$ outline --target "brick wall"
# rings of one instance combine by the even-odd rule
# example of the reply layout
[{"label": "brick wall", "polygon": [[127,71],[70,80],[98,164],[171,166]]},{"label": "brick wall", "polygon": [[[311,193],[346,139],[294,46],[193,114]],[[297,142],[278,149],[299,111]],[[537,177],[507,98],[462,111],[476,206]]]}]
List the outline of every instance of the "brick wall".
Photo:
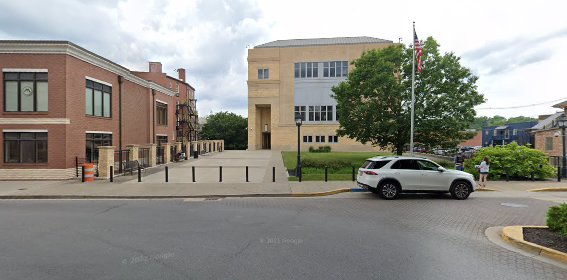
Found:
[{"label": "brick wall", "polygon": [[[562,137],[555,136],[556,133],[560,133],[560,129],[551,129],[553,130],[540,131],[535,133],[535,148],[545,153],[549,156],[562,156]],[[553,146],[551,150],[546,150],[546,138],[551,137],[553,142]]]}]

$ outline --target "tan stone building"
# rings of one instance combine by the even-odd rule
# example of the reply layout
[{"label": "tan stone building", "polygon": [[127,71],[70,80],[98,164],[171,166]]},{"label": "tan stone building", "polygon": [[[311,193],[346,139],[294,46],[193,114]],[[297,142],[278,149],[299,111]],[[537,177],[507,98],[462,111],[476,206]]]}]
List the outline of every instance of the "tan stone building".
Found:
[{"label": "tan stone building", "polygon": [[294,118],[296,113],[302,114],[303,122],[300,135],[302,150],[320,146],[331,146],[334,151],[367,151],[380,150],[369,145],[364,145],[349,138],[337,137],[336,131],[339,127],[336,112],[336,102],[332,96],[331,88],[346,79],[353,66],[351,62],[361,56],[364,51],[382,48],[392,45],[392,41],[368,37],[346,37],[340,38],[280,40],[256,46],[248,51],[248,150],[266,149],[285,150],[297,150],[297,129]]}]

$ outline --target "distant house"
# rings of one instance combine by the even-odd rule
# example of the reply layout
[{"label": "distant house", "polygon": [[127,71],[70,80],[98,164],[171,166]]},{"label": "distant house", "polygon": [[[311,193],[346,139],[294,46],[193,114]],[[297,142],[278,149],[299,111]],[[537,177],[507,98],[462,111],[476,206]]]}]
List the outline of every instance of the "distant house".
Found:
[{"label": "distant house", "polygon": [[[535,148],[545,153],[551,157],[558,157],[562,156],[562,143],[561,130],[557,124],[557,120],[563,116],[564,116],[564,112],[557,112],[557,113],[547,116],[543,118],[534,126],[530,129],[530,133],[535,137]],[[553,107],[558,107],[559,104]]]},{"label": "distant house", "polygon": [[484,147],[509,144],[515,141],[519,145],[534,144],[534,136],[529,133],[530,129],[539,123],[536,121],[531,122],[527,122],[507,124],[498,126],[483,127],[482,134],[482,146]]}]

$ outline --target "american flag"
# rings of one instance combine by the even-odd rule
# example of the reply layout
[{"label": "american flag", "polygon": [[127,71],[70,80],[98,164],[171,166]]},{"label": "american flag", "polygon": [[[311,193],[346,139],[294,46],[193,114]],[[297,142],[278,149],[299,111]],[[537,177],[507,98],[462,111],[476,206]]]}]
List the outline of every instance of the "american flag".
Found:
[{"label": "american flag", "polygon": [[417,60],[418,64],[418,68],[417,69],[419,73],[422,73],[422,67],[423,69],[422,60],[423,49],[421,43],[418,38],[416,33],[414,29],[414,43]]}]

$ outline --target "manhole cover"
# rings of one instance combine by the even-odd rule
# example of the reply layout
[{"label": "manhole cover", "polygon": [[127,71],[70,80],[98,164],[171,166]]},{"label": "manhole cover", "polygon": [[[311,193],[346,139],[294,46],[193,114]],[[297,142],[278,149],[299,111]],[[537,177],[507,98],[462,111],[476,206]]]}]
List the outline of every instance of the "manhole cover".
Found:
[{"label": "manhole cover", "polygon": [[529,206],[527,205],[519,204],[511,203],[501,203],[502,206],[504,206],[518,208],[524,208]]}]

